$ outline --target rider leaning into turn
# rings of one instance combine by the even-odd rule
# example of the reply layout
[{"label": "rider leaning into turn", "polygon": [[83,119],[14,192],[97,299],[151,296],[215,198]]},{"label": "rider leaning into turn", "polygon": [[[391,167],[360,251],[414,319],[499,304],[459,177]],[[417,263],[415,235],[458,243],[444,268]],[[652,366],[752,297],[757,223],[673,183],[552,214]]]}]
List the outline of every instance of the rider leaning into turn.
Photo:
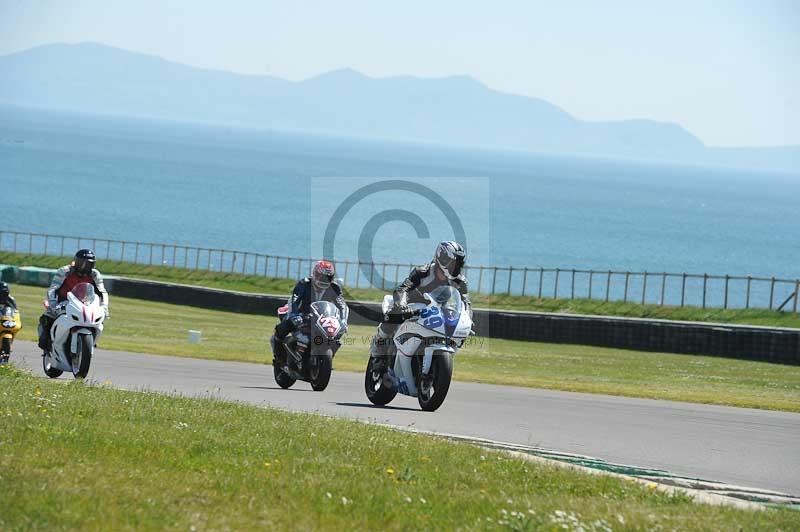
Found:
[{"label": "rider leaning into turn", "polygon": [[109,297],[104,285],[101,273],[95,268],[96,260],[94,252],[89,249],[81,249],[75,254],[73,262],[60,268],[56,273],[47,292],[49,307],[40,318],[39,337],[39,347],[46,351],[50,349],[50,329],[54,321],[58,316],[57,306],[61,302],[67,300],[67,294],[77,285],[81,283],[89,283],[93,285],[96,291],[100,295],[107,319],[109,315]]},{"label": "rider leaning into turn", "polygon": [[[409,309],[408,304],[412,302],[425,303],[423,295],[431,292],[440,286],[447,285],[455,287],[459,292],[467,308],[471,309],[466,279],[462,272],[466,256],[463,246],[453,241],[443,241],[437,246],[433,260],[429,263],[413,268],[408,276],[393,292],[394,305],[388,314],[399,315],[409,315]],[[389,346],[399,325],[398,323],[384,322],[378,325],[376,333],[372,340],[370,352],[373,357],[383,357],[389,353]]]},{"label": "rider leaning into turn", "polygon": [[290,309],[284,318],[276,325],[274,334],[270,340],[274,357],[278,358],[277,345],[284,340],[287,335],[297,329],[303,324],[304,316],[311,311],[311,304],[317,301],[328,301],[336,305],[340,312],[342,327],[346,330],[349,310],[342,293],[342,287],[334,280],[335,270],[332,262],[321,260],[314,265],[311,276],[304,278],[297,282],[289,302]]}]

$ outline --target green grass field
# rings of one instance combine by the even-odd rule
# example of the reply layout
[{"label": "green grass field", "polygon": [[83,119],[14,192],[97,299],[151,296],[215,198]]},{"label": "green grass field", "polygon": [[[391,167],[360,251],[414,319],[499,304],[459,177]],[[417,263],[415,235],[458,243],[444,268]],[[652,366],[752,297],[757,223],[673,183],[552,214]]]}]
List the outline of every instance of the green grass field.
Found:
[{"label": "green grass field", "polygon": [[[545,299],[505,295],[489,296],[481,294],[471,294],[475,307],[503,309],[653,318],[687,321],[703,321],[800,328],[800,317],[796,314],[758,309],[736,309],[732,310],[671,307],[591,300]],[[239,274],[188,270],[163,266],[151,266],[102,260],[98,266],[104,273],[117,275],[249,292],[279,294],[290,294],[296,280],[243,275]],[[8,264],[57,268],[70,262],[71,257],[51,257],[0,252],[0,264]],[[349,298],[367,301],[379,301],[385,292],[347,287]]]},{"label": "green grass field", "polygon": [[[456,356],[454,374],[457,380],[685,401],[800,412],[800,367],[724,358],[647,352],[573,345],[521,342],[477,337]],[[111,296],[112,315],[99,345],[103,348],[128,351],[224,360],[234,360],[265,363],[270,359],[268,339],[276,322],[275,318],[150,302]],[[334,362],[334,369],[361,372],[366,366],[369,341],[374,330],[370,327],[353,326]],[[35,340],[37,321],[42,309],[43,288],[16,285],[11,287],[20,305],[24,327],[20,334],[21,339]],[[188,329],[202,330],[202,344],[188,344]]]},{"label": "green grass field", "polygon": [[7,365],[0,367],[0,492],[2,496],[0,530],[188,530],[319,529],[323,530],[494,529],[517,530],[797,530],[800,514],[789,509],[742,510],[694,503],[687,495],[664,495],[633,482],[525,461],[465,444],[348,421],[202,399],[190,399],[93,387],[80,382],[60,382],[37,378]]}]

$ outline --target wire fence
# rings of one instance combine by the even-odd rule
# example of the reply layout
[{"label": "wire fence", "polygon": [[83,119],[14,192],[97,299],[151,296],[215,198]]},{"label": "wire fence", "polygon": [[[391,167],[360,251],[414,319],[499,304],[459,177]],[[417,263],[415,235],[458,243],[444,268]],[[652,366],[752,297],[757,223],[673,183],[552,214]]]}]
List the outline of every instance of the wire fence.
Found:
[{"label": "wire fence", "polygon": [[[740,276],[707,274],[535,267],[493,266],[471,265],[464,269],[471,291],[484,294],[529,296],[541,299],[583,299],[631,302],[664,306],[692,306],[706,308],[762,308],[797,312],[800,280],[758,276]],[[35,255],[70,256],[78,249],[88,246],[94,250],[98,258],[144,265],[157,265],[196,270],[236,273],[278,278],[299,278],[309,274],[315,259],[268,254],[228,249],[12,231],[0,231],[0,251]],[[337,273],[349,288],[391,289],[404,279],[414,264],[404,263],[336,260]]]}]

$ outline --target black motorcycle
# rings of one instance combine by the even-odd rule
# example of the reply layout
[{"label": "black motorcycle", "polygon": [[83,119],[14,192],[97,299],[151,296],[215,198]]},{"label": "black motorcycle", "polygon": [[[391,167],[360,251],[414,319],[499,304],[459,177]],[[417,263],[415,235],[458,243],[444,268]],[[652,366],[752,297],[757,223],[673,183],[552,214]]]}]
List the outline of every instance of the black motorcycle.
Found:
[{"label": "black motorcycle", "polygon": [[[278,355],[273,362],[274,378],[281,388],[288,389],[298,380],[309,382],[315,391],[322,391],[328,386],[332,371],[332,360],[341,345],[341,339],[346,330],[341,318],[339,310],[333,303],[326,301],[318,301],[311,304],[311,312],[305,315],[301,326],[288,336],[277,346]],[[285,318],[288,308],[282,307],[278,312],[281,319]]]}]

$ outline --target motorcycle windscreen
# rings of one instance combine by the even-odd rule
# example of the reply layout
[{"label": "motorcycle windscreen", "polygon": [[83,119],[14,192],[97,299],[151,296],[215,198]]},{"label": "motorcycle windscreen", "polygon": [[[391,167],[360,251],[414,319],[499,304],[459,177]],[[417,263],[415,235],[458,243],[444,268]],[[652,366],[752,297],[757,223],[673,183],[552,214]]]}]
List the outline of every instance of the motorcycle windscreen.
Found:
[{"label": "motorcycle windscreen", "polygon": [[319,316],[340,318],[339,314],[340,314],[338,307],[332,303],[328,301],[318,301],[311,304],[312,310]]},{"label": "motorcycle windscreen", "polygon": [[318,301],[311,304],[311,308],[315,316],[317,326],[330,338],[334,338],[339,332],[341,328],[340,310],[333,303],[326,301]]},{"label": "motorcycle windscreen", "polygon": [[93,285],[89,283],[79,283],[71,290],[71,294],[85,305],[89,305],[93,303],[97,296]]},{"label": "motorcycle windscreen", "polygon": [[[429,295],[441,311],[441,316],[434,314],[427,318],[423,319],[423,325],[427,328],[440,332],[442,328],[445,336],[452,336],[458,324],[463,306],[461,296],[457,289],[451,286],[445,285],[433,290]],[[432,304],[429,308],[436,308]]]}]

